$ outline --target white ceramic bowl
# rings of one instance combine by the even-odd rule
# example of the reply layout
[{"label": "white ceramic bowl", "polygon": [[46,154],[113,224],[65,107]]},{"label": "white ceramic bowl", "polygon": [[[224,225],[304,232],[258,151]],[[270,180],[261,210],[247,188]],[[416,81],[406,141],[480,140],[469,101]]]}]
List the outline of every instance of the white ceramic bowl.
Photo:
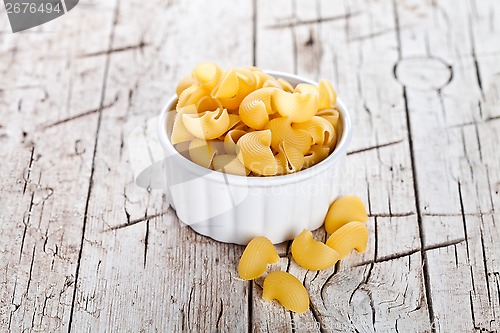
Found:
[{"label": "white ceramic bowl", "polygon": [[[167,185],[173,207],[176,211],[179,219],[197,232],[222,242],[242,244],[246,244],[255,236],[265,236],[275,244],[292,239],[304,229],[314,230],[321,226],[330,204],[341,193],[342,171],[347,149],[352,133],[351,119],[345,106],[339,98],[337,102],[342,124],[335,150],[325,160],[305,170],[289,175],[266,177],[246,177],[221,173],[204,168],[192,162],[177,152],[169,139],[175,113],[174,108],[177,98],[173,96],[162,111],[159,124],[159,138],[166,154],[164,166]],[[265,71],[275,77],[286,79],[293,85],[304,82],[313,84],[317,83],[299,76],[275,71]]]}]

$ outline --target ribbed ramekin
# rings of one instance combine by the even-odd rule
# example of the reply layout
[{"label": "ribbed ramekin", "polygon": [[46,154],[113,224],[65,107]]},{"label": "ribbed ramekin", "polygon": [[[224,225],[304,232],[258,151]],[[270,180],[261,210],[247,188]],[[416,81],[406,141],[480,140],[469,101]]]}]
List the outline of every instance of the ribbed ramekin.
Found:
[{"label": "ribbed ramekin", "polygon": [[[266,177],[246,177],[221,173],[204,168],[192,162],[177,152],[169,139],[175,114],[174,107],[177,99],[175,94],[165,106],[159,118],[159,138],[166,155],[164,166],[167,186],[172,205],[181,221],[189,226],[197,232],[222,242],[241,244],[246,244],[255,236],[265,236],[275,244],[292,239],[304,229],[315,230],[321,226],[330,204],[340,194],[342,182],[342,172],[347,150],[352,134],[351,118],[342,100],[337,99],[342,124],[335,150],[325,160],[305,170],[289,175]],[[318,83],[296,75],[274,71],[265,71],[275,77],[286,79],[293,85],[300,83]]]}]

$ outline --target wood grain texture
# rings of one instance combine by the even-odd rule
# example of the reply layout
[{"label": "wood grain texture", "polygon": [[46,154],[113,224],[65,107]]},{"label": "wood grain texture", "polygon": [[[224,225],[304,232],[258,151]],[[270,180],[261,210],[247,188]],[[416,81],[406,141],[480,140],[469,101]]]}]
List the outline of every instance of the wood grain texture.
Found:
[{"label": "wood grain texture", "polygon": [[[0,29],[0,159],[0,332],[236,331],[261,332],[495,332],[500,330],[500,194],[500,48],[500,5],[496,0],[438,1],[404,0],[382,1],[343,0],[205,1],[168,0],[95,2],[87,0],[59,19],[25,32],[11,35],[2,6]],[[263,278],[248,282],[237,279],[237,263],[243,247],[219,243],[199,235],[179,222],[163,191],[139,188],[135,183],[129,157],[128,135],[138,126],[153,134],[146,121],[156,116],[180,78],[201,61],[213,60],[222,66],[256,65],[263,68],[291,72],[315,79],[329,78],[351,112],[355,131],[348,155],[343,192],[358,194],[368,206],[370,238],[366,254],[352,254],[333,268],[321,272],[305,271],[292,260],[289,242],[276,245],[282,259],[269,270],[287,270],[303,282],[310,294],[311,307],[301,316],[287,311],[276,303],[261,300]],[[327,239],[323,228],[313,233],[317,240]]]}]

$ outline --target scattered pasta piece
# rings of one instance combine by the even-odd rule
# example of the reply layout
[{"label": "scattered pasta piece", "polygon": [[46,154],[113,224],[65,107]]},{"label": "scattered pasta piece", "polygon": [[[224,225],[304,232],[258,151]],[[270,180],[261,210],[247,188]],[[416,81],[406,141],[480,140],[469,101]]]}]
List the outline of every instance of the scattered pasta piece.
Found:
[{"label": "scattered pasta piece", "polygon": [[346,195],[335,200],[331,205],[327,213],[325,220],[325,229],[329,234],[333,234],[334,232],[345,224],[352,221],[366,222],[368,219],[365,206],[364,205],[360,198],[354,195]]},{"label": "scattered pasta piece", "polygon": [[344,225],[333,233],[327,240],[326,245],[338,252],[341,258],[345,257],[350,253],[352,249],[356,249],[359,252],[363,253],[366,249],[368,238],[368,230],[365,223],[354,221],[348,223]]},{"label": "scattered pasta piece", "polygon": [[339,253],[323,243],[313,239],[311,231],[305,229],[305,230],[298,235],[293,241],[291,247],[291,252],[294,260],[301,266],[309,270],[323,270],[333,266],[340,258]]},{"label": "scattered pasta piece", "polygon": [[265,272],[268,264],[279,262],[279,256],[270,240],[264,237],[260,236],[251,240],[246,247],[240,259],[238,267],[238,272],[241,278],[245,280],[251,280],[259,277]]},{"label": "scattered pasta piece", "polygon": [[240,148],[237,156],[244,165],[253,172],[259,175],[263,175],[267,176],[276,174],[278,170],[278,164],[270,147],[271,141],[271,131],[268,130],[251,132],[244,135],[238,140],[237,144]]},{"label": "scattered pasta piece", "polygon": [[268,274],[264,281],[262,296],[265,301],[271,301],[275,299],[288,310],[298,313],[305,313],[309,308],[309,296],[306,289],[298,279],[289,273],[285,272],[277,271]]}]

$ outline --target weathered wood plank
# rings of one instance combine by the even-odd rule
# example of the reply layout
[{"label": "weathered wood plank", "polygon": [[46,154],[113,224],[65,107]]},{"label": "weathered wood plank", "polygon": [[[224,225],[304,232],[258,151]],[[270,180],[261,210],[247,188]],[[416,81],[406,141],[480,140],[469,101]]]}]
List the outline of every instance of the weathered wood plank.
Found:
[{"label": "weathered wood plank", "polygon": [[227,1],[216,6],[205,2],[176,1],[167,4],[163,1],[120,1],[117,22],[110,50],[122,49],[131,45],[145,45],[122,52],[103,50],[110,63],[104,99],[106,103],[117,102],[102,114],[96,147],[93,180],[91,191],[73,311],[72,329],[78,330],[83,327],[91,331],[110,331],[120,329],[135,331],[219,331],[245,330],[248,322],[248,282],[237,280],[236,266],[243,247],[216,242],[194,233],[191,229],[180,224],[160,191],[149,191],[136,187],[129,162],[128,153],[134,154],[127,145],[127,135],[137,126],[158,115],[162,106],[175,90],[176,82],[199,62],[211,60],[223,66],[252,63],[252,2],[241,4]]},{"label": "weathered wood plank", "polygon": [[[0,200],[2,211],[0,220],[0,330],[25,331],[48,331],[67,330],[69,320],[84,210],[89,185],[90,163],[93,153],[94,139],[91,134],[97,123],[96,113],[91,113],[64,127],[57,126],[45,127],[67,117],[72,117],[83,111],[99,108],[105,65],[103,61],[90,61],[74,57],[89,43],[89,50],[107,42],[101,36],[108,34],[112,19],[112,6],[102,4],[91,10],[81,9],[69,21],[62,18],[27,32],[15,34],[3,33],[0,48],[2,82],[0,89],[0,98],[2,107],[1,132],[1,158],[0,169],[2,173]],[[95,22],[96,26],[88,27],[85,23],[91,19]]]},{"label": "weathered wood plank", "polygon": [[[497,175],[489,175],[488,169],[498,170],[498,154],[492,151],[488,154],[482,153],[482,145],[492,145],[499,139],[494,134],[493,126],[483,112],[484,106],[497,103],[493,96],[484,94],[484,90],[496,89],[491,77],[499,66],[487,61],[488,71],[483,68],[481,51],[498,52],[499,39],[497,29],[488,19],[496,5],[489,1],[465,2],[441,1],[435,4],[408,1],[403,3],[395,2],[398,19],[398,29],[401,59],[396,72],[404,88],[410,134],[412,139],[412,162],[414,166],[419,213],[426,247],[464,237],[464,242],[427,251],[426,259],[429,275],[429,291],[432,298],[432,316],[438,331],[458,330],[463,331],[483,330],[494,331],[499,329],[498,314],[498,300],[490,298],[496,283],[495,269],[487,264],[498,260],[500,252],[485,244],[498,238],[498,231],[492,226],[499,215],[494,212],[493,199],[498,195],[488,191],[498,181]],[[411,62],[417,59],[421,62],[409,72]],[[484,239],[483,229],[490,229],[489,240]],[[477,36],[475,30],[485,32]],[[403,29],[402,23],[411,25]],[[486,88],[483,80],[489,84]]]}]

